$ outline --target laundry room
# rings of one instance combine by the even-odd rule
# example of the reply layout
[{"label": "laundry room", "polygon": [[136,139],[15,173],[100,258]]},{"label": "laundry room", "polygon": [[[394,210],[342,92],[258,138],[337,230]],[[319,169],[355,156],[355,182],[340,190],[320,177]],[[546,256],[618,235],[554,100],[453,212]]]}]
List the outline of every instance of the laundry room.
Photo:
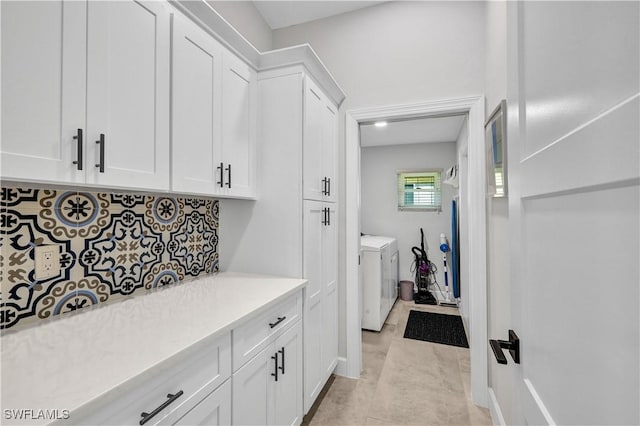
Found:
[{"label": "laundry room", "polygon": [[[465,114],[458,115],[412,118],[394,121],[377,121],[360,125],[361,157],[361,202],[363,286],[363,328],[379,332],[397,297],[420,304],[441,304],[459,308],[465,321],[463,297],[460,286],[461,279],[466,273],[464,253],[467,246],[465,224],[460,222],[460,206],[465,190],[460,187],[460,173],[466,173],[467,120]],[[369,253],[379,251],[389,275],[382,290],[377,288],[375,277],[368,270]],[[426,260],[429,268],[428,280],[419,278],[421,260]],[[379,293],[382,299],[380,312],[370,306],[378,304],[375,299]]]}]

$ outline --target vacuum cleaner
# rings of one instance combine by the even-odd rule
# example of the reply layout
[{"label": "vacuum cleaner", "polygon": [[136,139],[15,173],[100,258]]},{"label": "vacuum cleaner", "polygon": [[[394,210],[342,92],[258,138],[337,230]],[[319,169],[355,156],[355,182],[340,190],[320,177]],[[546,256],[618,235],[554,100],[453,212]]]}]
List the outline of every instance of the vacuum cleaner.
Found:
[{"label": "vacuum cleaner", "polygon": [[457,307],[457,303],[452,300],[448,282],[447,258],[447,254],[450,250],[450,248],[444,233],[440,233],[440,249],[443,254],[443,258],[445,287],[445,300],[440,302],[440,305],[445,306]]},{"label": "vacuum cleaner", "polygon": [[415,281],[418,291],[414,296],[414,302],[417,304],[421,304],[438,305],[437,300],[429,290],[430,283],[435,280],[434,278],[436,270],[435,266],[428,258],[424,246],[424,233],[422,228],[420,228],[421,236],[421,247],[412,247],[412,252],[415,256],[412,272],[415,271]]}]

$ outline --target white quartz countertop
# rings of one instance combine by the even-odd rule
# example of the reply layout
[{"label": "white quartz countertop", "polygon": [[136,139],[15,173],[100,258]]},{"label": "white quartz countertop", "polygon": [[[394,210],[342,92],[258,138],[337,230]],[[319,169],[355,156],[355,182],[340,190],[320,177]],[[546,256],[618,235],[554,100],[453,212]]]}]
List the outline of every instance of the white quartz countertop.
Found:
[{"label": "white quartz countertop", "polygon": [[[217,337],[300,289],[306,284],[306,280],[233,273],[221,273],[185,282],[145,294],[51,321],[1,336],[1,415],[6,409],[61,410],[86,410],[87,404],[125,384],[129,387],[136,377],[204,340]],[[47,424],[47,419],[32,424]]]}]

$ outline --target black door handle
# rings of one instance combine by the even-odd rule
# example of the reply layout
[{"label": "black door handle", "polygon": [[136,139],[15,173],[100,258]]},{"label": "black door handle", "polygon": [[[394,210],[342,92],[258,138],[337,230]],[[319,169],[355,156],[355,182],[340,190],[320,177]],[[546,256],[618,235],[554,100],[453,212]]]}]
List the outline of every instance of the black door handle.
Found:
[{"label": "black door handle", "polygon": [[77,170],[83,170],[83,130],[81,129],[77,129],[77,134],[72,138],[77,141],[77,160],[72,163],[77,165]]},{"label": "black door handle", "polygon": [[330,209],[328,206],[326,209],[327,218],[326,225],[328,226],[332,225],[330,223]]},{"label": "black door handle", "polygon": [[331,179],[329,178],[327,178],[327,188],[326,195],[329,196],[331,195]]},{"label": "black door handle", "polygon": [[278,360],[277,353],[275,353],[274,356],[270,357],[275,361],[275,364],[274,373],[271,373],[271,376],[275,377],[275,379],[276,383],[278,380]]},{"label": "black door handle", "polygon": [[183,395],[183,391],[181,390],[174,394],[168,394],[167,397],[168,399],[150,413],[142,412],[141,414],[142,418],[138,424],[143,425],[148,421],[181,396]]},{"label": "black door handle", "polygon": [[223,184],[224,176],[224,166],[223,162],[220,162],[220,164],[217,168],[220,172],[220,180],[215,183],[221,187],[221,188],[225,185]]},{"label": "black door handle", "polygon": [[99,173],[104,173],[105,153],[105,136],[104,134],[100,134],[100,139],[95,143],[99,145],[99,163],[94,166],[99,169]]},{"label": "black door handle", "polygon": [[281,316],[283,317],[278,317],[276,322],[272,323],[269,323],[270,328],[274,328],[275,327],[279,324],[286,319],[286,316]]},{"label": "black door handle", "polygon": [[281,354],[281,366],[279,367],[283,376],[285,373],[285,347],[283,347],[277,352]]},{"label": "black door handle", "polygon": [[323,216],[322,221],[321,220],[322,225],[326,226],[327,224],[327,209],[325,208],[323,208],[322,212]]},{"label": "black door handle", "polygon": [[503,353],[502,349],[508,349],[511,356],[513,360],[516,364],[520,364],[520,353],[519,338],[513,330],[509,330],[509,341],[491,339],[489,342],[493,352],[496,359],[499,364],[507,364],[507,359]]}]

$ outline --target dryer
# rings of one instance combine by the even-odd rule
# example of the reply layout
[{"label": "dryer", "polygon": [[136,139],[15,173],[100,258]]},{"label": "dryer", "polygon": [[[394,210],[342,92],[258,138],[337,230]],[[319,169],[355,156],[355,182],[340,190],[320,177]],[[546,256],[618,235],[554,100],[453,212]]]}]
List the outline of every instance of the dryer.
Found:
[{"label": "dryer", "polygon": [[390,237],[365,235],[361,237],[362,263],[362,328],[370,330],[380,331],[398,295],[398,256],[397,239]]}]

